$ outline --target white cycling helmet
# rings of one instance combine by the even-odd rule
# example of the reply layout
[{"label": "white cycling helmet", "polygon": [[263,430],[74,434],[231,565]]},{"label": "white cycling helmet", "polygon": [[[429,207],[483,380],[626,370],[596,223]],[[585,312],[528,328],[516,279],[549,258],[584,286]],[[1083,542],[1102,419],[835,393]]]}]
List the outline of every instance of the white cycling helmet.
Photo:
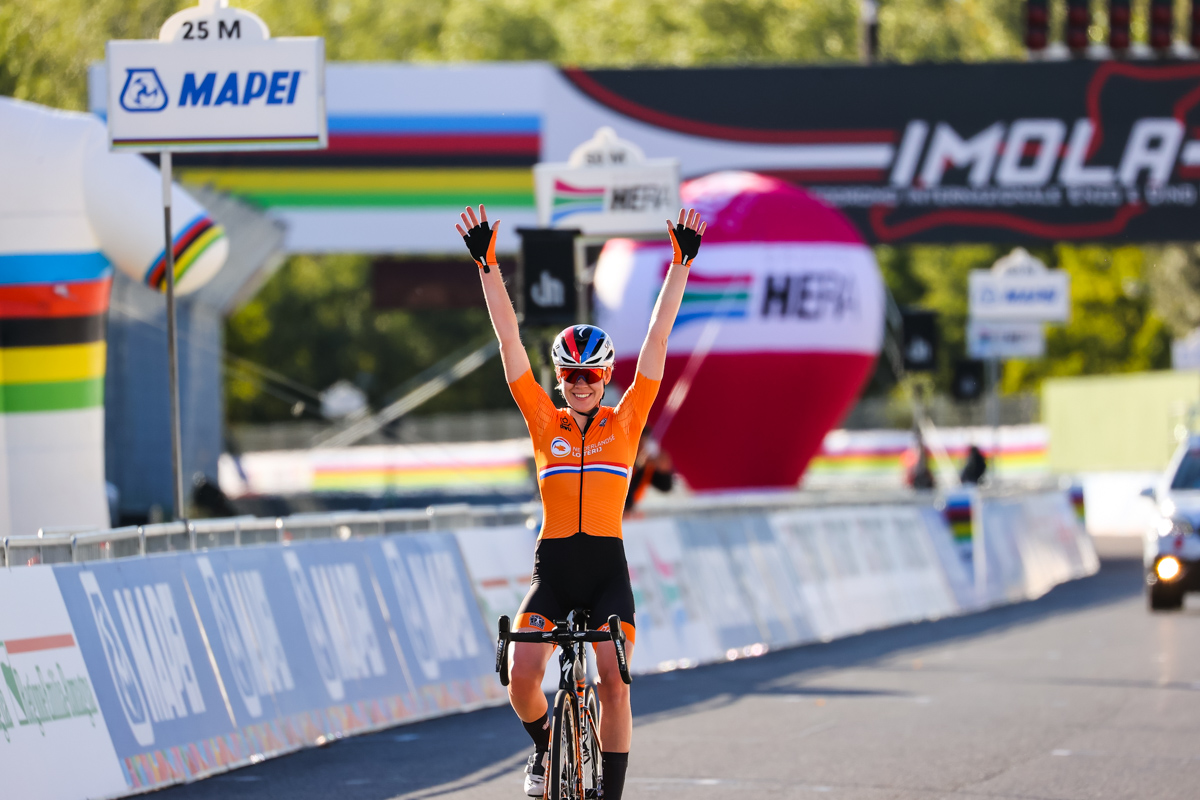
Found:
[{"label": "white cycling helmet", "polygon": [[551,351],[551,359],[556,368],[607,368],[612,366],[615,360],[615,350],[610,336],[600,328],[590,325],[575,325],[565,329],[555,338]]}]

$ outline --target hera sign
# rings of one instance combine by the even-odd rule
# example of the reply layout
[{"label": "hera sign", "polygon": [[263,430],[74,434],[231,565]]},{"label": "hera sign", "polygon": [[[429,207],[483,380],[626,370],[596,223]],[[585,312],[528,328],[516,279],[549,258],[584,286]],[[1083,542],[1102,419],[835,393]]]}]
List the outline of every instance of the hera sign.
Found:
[{"label": "hera sign", "polygon": [[255,150],[324,148],[328,140],[324,96],[324,46],[321,37],[271,38],[265,24],[251,13],[208,0],[175,15],[163,26],[158,40],[109,41],[107,48],[109,138],[112,148],[152,152]]}]

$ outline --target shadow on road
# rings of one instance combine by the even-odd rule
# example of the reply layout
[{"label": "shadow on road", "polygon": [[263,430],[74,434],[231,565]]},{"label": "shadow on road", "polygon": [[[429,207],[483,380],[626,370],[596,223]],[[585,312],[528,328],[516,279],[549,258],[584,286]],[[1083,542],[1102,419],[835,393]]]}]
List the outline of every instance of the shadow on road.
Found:
[{"label": "shadow on road", "polygon": [[[308,750],[192,784],[165,790],[162,800],[233,800],[255,798],[386,800],[397,797],[420,800],[459,791],[506,774],[514,774],[514,797],[519,790],[515,775],[529,751],[528,738],[506,706],[399,727],[375,734],[352,738],[322,749]],[[870,632],[832,642],[780,650],[760,657],[636,679],[633,697],[635,724],[721,705],[752,694],[811,696],[857,696],[902,695],[891,691],[803,686],[805,679],[819,672],[875,662],[903,652],[983,635],[1092,607],[1126,601],[1142,592],[1141,562],[1135,546],[1103,547],[1102,569],[1097,575],[1057,587],[1041,599],[970,615]]]}]

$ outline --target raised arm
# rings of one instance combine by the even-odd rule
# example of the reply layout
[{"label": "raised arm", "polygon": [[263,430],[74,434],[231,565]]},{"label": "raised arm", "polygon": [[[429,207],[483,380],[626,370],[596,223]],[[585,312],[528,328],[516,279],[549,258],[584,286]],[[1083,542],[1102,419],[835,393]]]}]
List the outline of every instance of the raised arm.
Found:
[{"label": "raised arm", "polygon": [[464,237],[472,256],[479,266],[485,300],[494,329],[500,343],[500,352],[506,380],[511,383],[531,369],[528,355],[521,341],[517,317],[504,285],[495,255],[495,242],[500,220],[489,226],[484,206],[480,204],[478,218],[473,208],[467,207],[466,212],[460,215],[463,224],[456,224],[457,232]]},{"label": "raised arm", "polygon": [[700,221],[700,215],[694,210],[681,210],[677,223],[673,225],[669,220],[667,225],[673,248],[673,258],[661,291],[654,307],[648,333],[639,355],[637,369],[642,375],[653,380],[661,380],[664,373],[668,339],[681,304],[691,263],[698,251],[702,235],[708,223]]}]

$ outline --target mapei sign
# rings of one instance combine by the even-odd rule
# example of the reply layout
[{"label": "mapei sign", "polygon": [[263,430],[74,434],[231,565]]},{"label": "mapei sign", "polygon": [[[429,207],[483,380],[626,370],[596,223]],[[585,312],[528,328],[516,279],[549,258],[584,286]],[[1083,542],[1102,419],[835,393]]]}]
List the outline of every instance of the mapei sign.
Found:
[{"label": "mapei sign", "polygon": [[324,52],[321,38],[271,38],[263,22],[248,12],[228,7],[215,0],[206,0],[198,6],[181,11],[166,22],[157,41],[109,41],[107,48],[108,101],[107,112],[111,147],[147,151],[214,151],[324,148],[327,134],[324,100]]},{"label": "mapei sign", "polygon": [[[806,186],[849,213],[866,236],[877,242],[1008,242],[1070,240],[1144,241],[1198,238],[1195,223],[1200,197],[1200,63],[1134,63],[1113,61],[1016,64],[630,71],[565,71],[575,88],[612,111],[659,129],[684,156],[684,171],[741,168],[778,176]],[[678,102],[690,85],[705,85],[704,104]]]}]

